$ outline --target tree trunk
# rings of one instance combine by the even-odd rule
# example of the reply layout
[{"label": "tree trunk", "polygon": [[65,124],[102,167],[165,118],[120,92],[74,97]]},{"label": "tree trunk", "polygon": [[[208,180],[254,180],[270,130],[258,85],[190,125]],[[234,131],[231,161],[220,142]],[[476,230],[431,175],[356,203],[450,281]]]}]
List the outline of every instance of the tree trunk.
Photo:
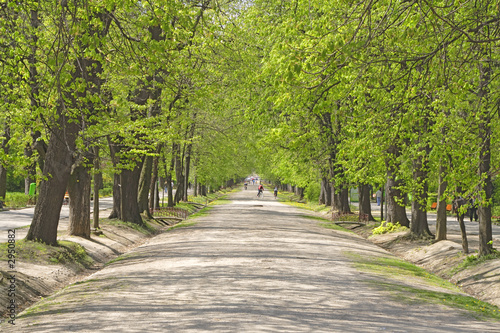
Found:
[{"label": "tree trunk", "polygon": [[[0,161],[0,199],[5,200],[7,189],[7,161]],[[9,122],[8,117],[4,126],[4,131],[3,135],[4,137],[1,142],[1,146],[0,149],[2,149],[6,157],[9,152],[9,147],[8,147],[10,139],[10,128],[8,122]]]},{"label": "tree trunk", "polygon": [[70,175],[74,150],[76,145],[76,138],[79,128],[76,121],[69,122],[67,118],[61,113],[62,107],[58,106],[58,126],[53,127],[47,150],[43,173],[44,177],[39,186],[39,195],[31,225],[27,236],[27,240],[38,241],[52,245],[57,245],[57,231],[62,203]]},{"label": "tree trunk", "polygon": [[359,220],[362,221],[375,221],[375,220],[372,215],[371,211],[371,207],[370,188],[368,184],[362,184],[358,186],[359,198]]},{"label": "tree trunk", "polygon": [[[138,197],[137,199],[139,212],[144,213],[149,217],[147,218],[152,218],[151,214],[149,210],[149,196],[151,184],[152,177],[153,161],[153,156],[146,156],[141,170],[139,182]],[[155,200],[152,197],[151,200]]]},{"label": "tree trunk", "polygon": [[492,215],[491,208],[491,200],[493,192],[493,187],[490,173],[491,151],[491,131],[490,124],[483,120],[480,124],[480,134],[483,139],[483,144],[480,151],[479,174],[481,180],[480,187],[480,197],[478,209],[479,223],[479,256],[484,256],[492,253],[492,223],[491,219]]},{"label": "tree trunk", "polygon": [[[160,156],[156,155],[153,160],[153,165],[152,176],[150,185],[149,202],[149,207],[150,211],[153,211],[154,207],[160,207],[159,200],[159,192],[160,186],[163,192],[164,187],[160,184],[159,186],[158,181],[158,169],[159,157]],[[160,152],[160,148],[157,149],[157,154],[161,153]]]},{"label": "tree trunk", "polygon": [[[491,119],[488,114],[487,110],[483,110],[480,116],[479,123],[479,139],[482,144],[480,149],[479,158],[479,177],[481,181],[479,188],[479,204],[478,208],[479,224],[479,251],[478,256],[484,256],[492,253],[493,248],[492,241],[491,201],[493,192],[493,188],[490,171],[491,155]],[[491,68],[490,66],[491,60],[487,55],[487,61],[482,61],[479,66],[480,76],[480,84],[478,96],[482,105],[487,105],[489,94],[488,86],[491,78]]]},{"label": "tree trunk", "polygon": [[461,229],[462,245],[464,254],[468,254],[469,253],[467,236],[466,231],[464,219],[465,213],[461,207],[467,205],[467,200],[464,200],[466,199],[460,197],[460,198],[454,200],[453,205],[455,212],[456,210],[457,218],[458,223],[459,221],[460,231]]},{"label": "tree trunk", "polygon": [[441,163],[439,170],[439,184],[437,198],[437,210],[436,231],[436,235],[435,239],[438,241],[447,239],[447,222],[446,199],[444,196],[447,187],[447,183],[444,179],[446,174],[446,167]]},{"label": "tree trunk", "polygon": [[183,172],[182,158],[180,154],[180,145],[177,145],[178,149],[176,149],[175,158],[175,165],[176,181],[177,185],[176,190],[174,201],[174,205],[178,203],[182,200],[184,188],[183,190],[184,179]]},{"label": "tree trunk", "polygon": [[[116,218],[121,220],[121,205],[120,207],[121,199],[121,195],[120,174],[115,172],[113,178],[113,207],[111,212],[108,218],[112,219]],[[111,160],[113,164],[113,167],[117,167],[119,163],[119,159],[118,154],[121,149],[120,146],[112,142],[112,141],[108,136],[108,145],[110,150],[110,154]]]},{"label": "tree trunk", "polygon": [[133,170],[123,169],[120,174],[120,200],[121,198],[120,206],[121,210],[120,213],[122,221],[134,223],[139,224],[144,224],[139,210],[137,199],[138,194],[139,180],[141,171],[142,163],[138,162],[135,166]]},{"label": "tree trunk", "polygon": [[201,190],[200,188],[201,196],[207,196],[207,186],[205,185],[201,185]]},{"label": "tree trunk", "polygon": [[323,176],[321,184],[322,189],[324,192],[324,202],[325,206],[332,206],[332,188],[327,178]]},{"label": "tree trunk", "polygon": [[388,150],[388,155],[386,160],[387,176],[387,191],[386,196],[387,204],[386,221],[394,224],[398,223],[402,226],[410,227],[410,222],[407,217],[403,194],[399,188],[401,185],[401,181],[396,179],[396,171],[399,167],[395,161],[399,153],[399,149],[396,145],[391,145]]},{"label": "tree trunk", "polygon": [[69,217],[70,221],[69,226],[69,235],[83,237],[89,239],[90,237],[90,206],[91,184],[91,177],[90,168],[89,168],[81,164],[73,168],[68,184],[68,193],[70,198],[69,205]]},{"label": "tree trunk", "polygon": [[198,195],[198,183],[196,173],[194,177],[194,182],[193,186],[194,196],[197,197]]},{"label": "tree trunk", "polygon": [[192,145],[193,144],[188,144],[188,146],[186,150],[185,163],[184,187],[185,191],[184,189],[183,201],[187,202],[188,200],[189,179],[189,178],[191,157]]},{"label": "tree trunk", "polygon": [[94,179],[93,200],[93,228],[98,230],[99,226],[99,191],[103,183],[102,178],[102,174],[100,170],[100,166],[99,147],[94,145]]},{"label": "tree trunk", "polygon": [[425,156],[420,155],[413,161],[413,178],[418,188],[413,192],[412,209],[412,217],[410,230],[411,234],[417,237],[428,237],[432,235],[429,229],[426,210],[428,193],[428,175],[426,159],[431,149],[427,146],[418,150],[421,151],[425,151]]}]

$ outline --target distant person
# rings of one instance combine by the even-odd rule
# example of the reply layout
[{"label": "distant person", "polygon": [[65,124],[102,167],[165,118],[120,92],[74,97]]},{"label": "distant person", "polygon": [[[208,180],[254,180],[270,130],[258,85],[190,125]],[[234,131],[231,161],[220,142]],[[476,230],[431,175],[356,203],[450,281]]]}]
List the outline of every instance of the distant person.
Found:
[{"label": "distant person", "polygon": [[258,197],[262,195],[263,197],[263,194],[264,188],[262,184],[260,186],[259,184],[257,196]]},{"label": "distant person", "polygon": [[278,190],[277,186],[275,186],[274,191],[274,198],[276,199],[277,198]]},{"label": "distant person", "polygon": [[376,195],[377,205],[380,206],[381,204],[382,195],[382,191],[379,189],[378,191],[377,189]]}]

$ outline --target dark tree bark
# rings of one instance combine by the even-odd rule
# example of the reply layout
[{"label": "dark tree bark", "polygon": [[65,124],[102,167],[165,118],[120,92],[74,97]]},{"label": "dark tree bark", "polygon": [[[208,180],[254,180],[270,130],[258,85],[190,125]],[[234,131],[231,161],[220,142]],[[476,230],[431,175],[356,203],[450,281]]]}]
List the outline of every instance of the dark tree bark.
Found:
[{"label": "dark tree bark", "polygon": [[[491,117],[484,110],[480,117],[479,124],[479,138],[482,143],[479,154],[479,176],[481,180],[479,188],[479,194],[480,194],[478,211],[479,221],[479,251],[478,256],[484,256],[492,253],[493,248],[492,241],[491,201],[493,193],[493,186],[490,173],[491,153]],[[480,87],[478,97],[486,106],[489,95],[488,87],[491,75],[491,67],[490,69],[491,58],[490,61],[479,64],[480,76]]]},{"label": "dark tree bark", "polygon": [[121,170],[120,177],[120,196],[121,200],[120,205],[121,211],[120,213],[122,221],[134,223],[139,224],[143,224],[142,216],[141,217],[137,200],[139,183],[140,173],[141,173],[142,161],[137,162],[132,170],[126,169]]},{"label": "dark tree bark", "polygon": [[100,151],[99,146],[94,146],[93,150],[94,154],[94,180],[93,203],[93,228],[98,230],[99,226],[99,190],[101,189],[103,182],[102,178],[102,174],[100,170]]},{"label": "dark tree bark", "polygon": [[184,186],[183,201],[187,202],[188,200],[189,177],[191,158],[192,144],[188,144],[188,146],[186,150],[185,163],[185,165]]},{"label": "dark tree bark", "polygon": [[463,198],[459,198],[454,200],[453,205],[455,212],[456,210],[457,220],[458,221],[460,226],[462,241],[462,245],[464,254],[468,254],[469,253],[467,236],[466,231],[464,219],[465,213],[465,209],[462,207],[467,205],[467,201]]},{"label": "dark tree bark", "polygon": [[47,150],[43,173],[44,177],[40,184],[39,191],[39,195],[32,222],[27,236],[27,240],[38,241],[52,245],[57,245],[57,229],[59,221],[60,213],[73,162],[73,156],[76,144],[76,137],[79,130],[79,127],[76,121],[69,122],[67,118],[62,112],[62,106],[58,106],[58,125],[52,128],[52,132]]},{"label": "dark tree bark", "polygon": [[401,181],[396,179],[396,171],[398,166],[395,160],[399,153],[399,148],[392,144],[388,150],[388,157],[386,161],[387,173],[387,213],[387,217],[386,221],[394,224],[398,223],[402,226],[410,227],[410,222],[407,216],[404,204],[404,198],[399,186],[401,186]]},{"label": "dark tree bark", "polygon": [[91,173],[89,167],[79,162],[79,166],[73,167],[68,185],[68,193],[70,198],[69,205],[69,217],[70,221],[69,228],[69,235],[90,238],[90,207],[91,185]]},{"label": "dark tree bark", "polygon": [[359,197],[359,219],[362,220],[371,221],[375,221],[375,220],[372,215],[371,211],[371,207],[370,188],[368,184],[362,184],[358,187]]},{"label": "dark tree bark", "polygon": [[426,153],[424,156],[420,155],[413,161],[413,176],[414,180],[418,185],[417,190],[414,191],[412,205],[412,217],[410,230],[411,234],[417,237],[427,237],[432,236],[428,226],[427,213],[426,209],[427,205],[428,189],[428,168],[426,160],[431,148],[427,146],[418,150]]},{"label": "dark tree bark", "polygon": [[447,183],[445,180],[446,171],[446,167],[441,163],[439,169],[439,183],[437,199],[437,213],[436,230],[436,234],[435,239],[438,241],[447,239],[447,222],[446,199],[444,196],[447,187]]},{"label": "dark tree bark", "polygon": [[140,175],[139,183],[138,196],[137,201],[138,199],[138,206],[139,212],[147,214],[148,218],[152,218],[149,209],[149,195],[152,177],[153,163],[153,156],[146,156],[143,163]]},{"label": "dark tree bark", "polygon": [[324,194],[324,202],[325,206],[332,206],[332,189],[328,180],[326,177],[323,177],[321,182],[321,186]]},{"label": "dark tree bark", "polygon": [[180,150],[180,145],[176,144],[177,149],[175,151],[174,149],[175,155],[175,164],[176,182],[177,188],[176,186],[176,191],[174,201],[175,204],[179,203],[182,200],[184,188],[183,189],[184,180],[183,169],[182,158]]},{"label": "dark tree bark", "polygon": [[[112,210],[109,216],[110,219],[115,219],[113,218],[121,219],[121,208],[120,204],[121,202],[120,177],[119,173],[115,172],[113,176],[113,205]],[[108,136],[108,143],[110,151],[110,155],[113,166],[116,168],[119,163],[119,159],[118,154],[121,149],[120,146],[112,142],[112,141]]]},{"label": "dark tree bark", "polygon": [[[6,161],[1,161],[0,166],[0,199],[5,200],[5,198],[7,190],[7,166]],[[0,149],[2,149],[5,155],[8,155],[9,151],[10,132],[10,128],[8,123],[5,123],[4,126],[3,138],[0,143],[1,145]],[[10,122],[9,121],[7,118],[7,122]]]},{"label": "dark tree bark", "polygon": [[158,171],[159,155],[160,151],[160,147],[156,150],[157,154],[153,159],[152,177],[151,178],[149,198],[149,208],[152,212],[155,206],[157,208],[160,207],[159,198],[159,193],[160,187],[163,191],[164,188],[161,183],[158,185]]}]

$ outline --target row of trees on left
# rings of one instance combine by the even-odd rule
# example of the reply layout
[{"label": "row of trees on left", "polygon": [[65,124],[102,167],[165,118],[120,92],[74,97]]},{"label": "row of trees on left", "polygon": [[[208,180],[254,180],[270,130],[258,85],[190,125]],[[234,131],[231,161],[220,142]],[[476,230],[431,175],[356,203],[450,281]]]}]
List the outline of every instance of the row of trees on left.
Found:
[{"label": "row of trees on left", "polygon": [[[62,0],[53,2],[31,1],[0,1],[0,92],[3,108],[0,116],[3,126],[0,177],[0,189],[5,182],[6,168],[15,167],[26,175],[26,184],[38,181],[38,201],[27,239],[55,245],[60,211],[66,190],[70,196],[70,234],[90,237],[90,217],[91,179],[94,174],[94,188],[99,189],[101,167],[110,167],[114,172],[114,207],[112,216],[134,223],[142,223],[141,213],[149,211],[157,180],[161,175],[169,189],[169,206],[187,198],[187,184],[191,178],[203,195],[207,187],[213,188],[228,180],[250,174],[252,164],[251,155],[244,153],[251,146],[246,139],[252,137],[237,116],[240,107],[235,96],[238,92],[236,77],[244,74],[245,68],[236,66],[242,56],[233,52],[227,27],[233,8],[231,2],[193,1]],[[175,179],[177,186],[176,197],[172,196],[171,182]]]}]

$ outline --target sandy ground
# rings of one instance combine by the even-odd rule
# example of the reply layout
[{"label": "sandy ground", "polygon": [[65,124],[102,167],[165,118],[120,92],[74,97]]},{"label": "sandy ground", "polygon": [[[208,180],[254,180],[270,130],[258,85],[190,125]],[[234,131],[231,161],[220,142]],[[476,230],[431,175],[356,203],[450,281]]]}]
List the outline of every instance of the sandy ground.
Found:
[{"label": "sandy ground", "polygon": [[411,301],[409,295],[389,289],[386,286],[410,286],[434,290],[438,287],[427,285],[423,280],[391,278],[360,271],[354,267],[350,254],[392,257],[390,253],[355,234],[330,230],[318,226],[318,221],[304,217],[305,212],[276,202],[270,195],[256,201],[254,191],[243,191],[231,195],[232,203],[216,206],[208,215],[197,218],[194,226],[176,229],[156,236],[91,276],[62,290],[25,311],[17,318],[15,328],[2,325],[0,330],[12,332],[366,332],[382,331],[391,332],[499,332],[499,323],[476,321],[468,313],[438,305]]}]

